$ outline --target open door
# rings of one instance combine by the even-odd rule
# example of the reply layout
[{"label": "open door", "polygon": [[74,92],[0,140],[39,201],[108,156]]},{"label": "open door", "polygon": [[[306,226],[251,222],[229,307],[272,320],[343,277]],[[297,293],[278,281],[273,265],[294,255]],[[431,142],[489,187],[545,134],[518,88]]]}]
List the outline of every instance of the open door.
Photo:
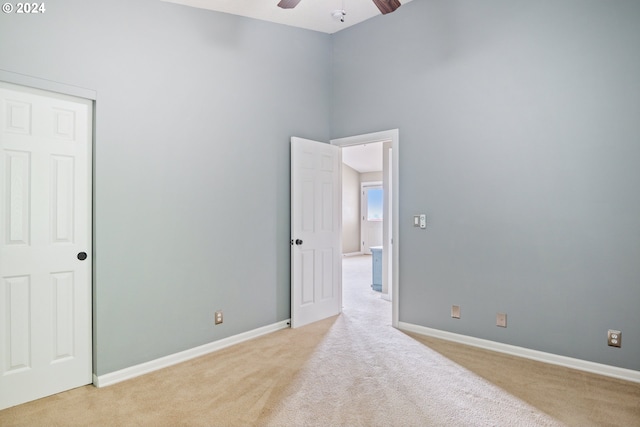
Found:
[{"label": "open door", "polygon": [[342,304],[341,278],[342,274],[341,261],[341,152],[339,147],[324,143],[293,137],[291,141],[291,309],[291,324],[293,328],[302,326],[340,313]]}]

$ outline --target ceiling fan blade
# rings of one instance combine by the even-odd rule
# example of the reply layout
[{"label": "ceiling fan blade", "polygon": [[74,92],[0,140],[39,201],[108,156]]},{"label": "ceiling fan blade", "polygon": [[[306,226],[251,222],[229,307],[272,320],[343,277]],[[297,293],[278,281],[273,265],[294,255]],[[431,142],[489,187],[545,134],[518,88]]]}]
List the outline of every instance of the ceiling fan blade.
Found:
[{"label": "ceiling fan blade", "polygon": [[385,14],[390,13],[394,11],[401,6],[401,4],[399,0],[373,0],[374,3],[378,8],[382,14]]},{"label": "ceiling fan blade", "polygon": [[293,8],[302,0],[281,0],[278,4],[278,5],[280,8],[289,9]]}]

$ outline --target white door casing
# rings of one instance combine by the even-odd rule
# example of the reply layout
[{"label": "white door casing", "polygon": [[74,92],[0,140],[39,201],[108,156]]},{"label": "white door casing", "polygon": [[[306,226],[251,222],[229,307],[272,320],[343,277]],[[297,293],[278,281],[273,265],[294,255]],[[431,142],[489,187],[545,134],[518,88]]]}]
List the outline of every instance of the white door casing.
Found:
[{"label": "white door casing", "polygon": [[341,152],[338,147],[324,143],[293,137],[291,144],[291,327],[299,327],[340,313],[342,305],[341,270]]},{"label": "white door casing", "polygon": [[92,377],[91,275],[92,101],[0,82],[0,409],[91,383]]},{"label": "white door casing", "polygon": [[392,227],[394,223],[393,212],[393,175],[393,160],[391,142],[385,142],[383,145],[383,164],[384,202],[385,216],[383,224],[383,244],[382,287],[382,299],[393,300],[393,248],[394,250]]}]

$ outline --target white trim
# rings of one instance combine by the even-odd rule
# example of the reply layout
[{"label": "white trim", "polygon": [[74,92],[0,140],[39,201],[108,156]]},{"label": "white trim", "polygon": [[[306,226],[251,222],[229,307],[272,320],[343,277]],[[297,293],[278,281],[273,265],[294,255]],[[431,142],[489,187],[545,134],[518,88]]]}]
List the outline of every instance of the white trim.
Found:
[{"label": "white trim", "polygon": [[640,383],[640,371],[617,367],[573,358],[492,341],[444,331],[408,323],[403,322],[399,322],[398,329],[436,338],[468,345],[493,351],[555,365],[561,366],[623,380]]},{"label": "white trim", "polygon": [[239,343],[286,328],[290,327],[290,318],[279,322],[229,337],[197,347],[133,366],[118,371],[98,376],[93,374],[93,384],[97,387],[105,387],[183,362],[214,352]]},{"label": "white trim", "polygon": [[393,271],[392,293],[392,316],[391,323],[393,327],[399,327],[400,310],[399,305],[400,295],[399,272],[400,241],[399,224],[399,198],[400,193],[399,188],[400,183],[399,176],[399,128],[389,130],[331,140],[330,143],[342,147],[354,145],[360,145],[365,143],[384,142],[391,141],[391,145],[393,152],[392,163],[392,217],[393,255],[392,265]]},{"label": "white trim", "polygon": [[346,253],[342,254],[343,257],[347,257],[358,256],[363,255],[363,252],[359,251],[361,252],[356,252]]},{"label": "white trim", "polygon": [[0,69],[0,80],[10,83],[58,93],[96,101],[97,95],[96,91],[90,89],[79,87],[39,78],[23,74],[11,72],[7,70]]}]

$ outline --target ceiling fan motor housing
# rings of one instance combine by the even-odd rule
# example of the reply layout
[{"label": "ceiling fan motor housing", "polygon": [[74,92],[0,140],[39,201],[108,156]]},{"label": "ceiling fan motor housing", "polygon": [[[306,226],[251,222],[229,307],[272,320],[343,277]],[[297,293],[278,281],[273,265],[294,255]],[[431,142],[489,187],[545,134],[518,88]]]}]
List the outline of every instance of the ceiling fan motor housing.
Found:
[{"label": "ceiling fan motor housing", "polygon": [[[382,14],[386,14],[394,11],[401,6],[400,0],[372,0]],[[286,9],[291,9],[295,7],[302,0],[279,0],[278,7]],[[344,17],[347,13],[343,10],[337,12],[342,12],[341,16],[336,16],[335,11],[333,14],[334,17],[340,17],[341,22],[344,22]]]},{"label": "ceiling fan motor housing", "polygon": [[346,12],[343,8],[342,10],[335,10],[332,12],[332,16],[335,18],[340,19],[341,22],[344,22],[344,17],[346,16]]}]

